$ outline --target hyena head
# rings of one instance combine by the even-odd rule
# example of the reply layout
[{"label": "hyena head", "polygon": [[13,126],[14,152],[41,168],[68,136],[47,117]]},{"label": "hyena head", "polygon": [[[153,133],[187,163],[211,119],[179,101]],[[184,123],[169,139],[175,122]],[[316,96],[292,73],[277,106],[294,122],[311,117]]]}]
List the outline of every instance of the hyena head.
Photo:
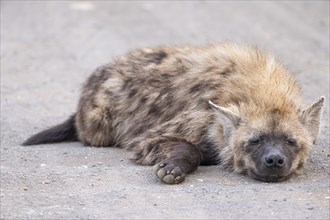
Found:
[{"label": "hyena head", "polygon": [[281,108],[258,105],[242,104],[238,106],[234,105],[226,107],[221,107],[214,104],[210,101],[210,103],[218,114],[220,123],[222,124],[226,146],[224,148],[222,154],[222,158],[224,165],[230,166],[237,172],[246,173],[257,180],[269,182],[276,182],[286,180],[294,173],[300,173],[304,167],[309,147],[314,144],[319,130],[319,126],[321,111],[323,105],[324,97],[305,110],[296,109],[291,106],[282,106]]}]

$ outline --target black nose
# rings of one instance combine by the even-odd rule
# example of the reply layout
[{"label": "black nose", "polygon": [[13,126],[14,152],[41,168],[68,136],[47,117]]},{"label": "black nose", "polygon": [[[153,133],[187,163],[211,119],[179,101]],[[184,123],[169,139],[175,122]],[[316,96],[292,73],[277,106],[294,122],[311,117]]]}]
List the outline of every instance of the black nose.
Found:
[{"label": "black nose", "polygon": [[280,153],[281,152],[275,151],[271,151],[265,156],[264,161],[266,166],[270,168],[276,168],[274,167],[281,168],[285,165],[285,156]]}]

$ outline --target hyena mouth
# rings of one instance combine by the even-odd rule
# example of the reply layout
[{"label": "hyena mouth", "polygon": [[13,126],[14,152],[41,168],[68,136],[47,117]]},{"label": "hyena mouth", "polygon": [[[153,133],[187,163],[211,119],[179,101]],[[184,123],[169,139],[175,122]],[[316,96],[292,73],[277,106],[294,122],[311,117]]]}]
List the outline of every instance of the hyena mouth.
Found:
[{"label": "hyena mouth", "polygon": [[269,175],[265,176],[259,175],[256,173],[252,171],[251,173],[250,171],[250,176],[259,181],[268,182],[279,182],[287,180],[290,178],[291,174],[285,176],[275,175]]}]

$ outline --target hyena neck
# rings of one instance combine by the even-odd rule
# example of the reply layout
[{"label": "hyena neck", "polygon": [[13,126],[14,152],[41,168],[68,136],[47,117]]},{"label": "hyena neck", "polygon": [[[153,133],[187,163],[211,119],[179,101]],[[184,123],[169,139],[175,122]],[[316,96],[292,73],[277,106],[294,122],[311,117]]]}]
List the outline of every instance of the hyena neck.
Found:
[{"label": "hyena neck", "polygon": [[223,125],[218,120],[214,120],[209,127],[207,131],[207,140],[210,146],[211,145],[212,145],[215,152],[213,152],[217,158],[218,162],[223,166],[229,169],[233,169],[233,165],[234,163],[232,155],[232,151],[229,146],[229,142],[228,144],[227,141],[228,139],[229,141],[230,131],[224,131]]}]

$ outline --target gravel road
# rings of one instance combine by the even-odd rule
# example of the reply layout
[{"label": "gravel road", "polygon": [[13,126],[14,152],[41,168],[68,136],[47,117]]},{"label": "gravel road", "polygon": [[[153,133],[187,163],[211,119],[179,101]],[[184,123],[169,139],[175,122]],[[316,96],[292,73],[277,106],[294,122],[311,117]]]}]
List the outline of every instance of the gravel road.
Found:
[{"label": "gravel road", "polygon": [[[238,1],[180,1],[135,1],[129,2],[107,1],[1,1],[1,214],[0,219],[194,219],[329,219],[330,186],[329,181],[329,36],[329,1],[258,1],[254,2]],[[19,145],[32,134],[64,120],[75,111],[82,83],[96,67],[108,62],[116,56],[138,47],[164,45],[201,44],[227,41],[246,43],[269,49],[287,65],[301,84],[308,105],[317,100],[321,95],[325,95],[326,101],[319,138],[310,155],[305,173],[282,183],[264,183],[256,181],[246,176],[230,173],[219,166],[201,167],[180,185],[166,185],[157,180],[150,167],[138,166],[129,161],[130,153],[116,148],[100,148],[86,147],[77,142],[25,147]]]}]

